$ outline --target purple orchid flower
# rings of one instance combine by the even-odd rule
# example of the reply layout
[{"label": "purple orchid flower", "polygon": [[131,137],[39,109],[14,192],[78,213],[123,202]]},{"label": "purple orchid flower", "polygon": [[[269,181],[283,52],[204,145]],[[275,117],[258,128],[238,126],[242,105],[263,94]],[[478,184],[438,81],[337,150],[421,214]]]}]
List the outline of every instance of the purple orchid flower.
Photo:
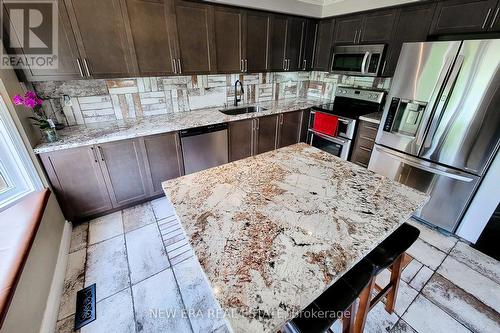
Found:
[{"label": "purple orchid flower", "polygon": [[17,105],[22,105],[24,101],[23,97],[20,95],[14,95],[12,99],[14,104]]}]

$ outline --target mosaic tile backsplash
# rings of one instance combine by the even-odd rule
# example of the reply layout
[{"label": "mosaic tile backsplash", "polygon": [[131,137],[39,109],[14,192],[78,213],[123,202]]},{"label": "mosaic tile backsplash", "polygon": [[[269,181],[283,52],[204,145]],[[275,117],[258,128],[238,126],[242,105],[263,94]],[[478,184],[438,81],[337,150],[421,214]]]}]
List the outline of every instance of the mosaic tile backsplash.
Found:
[{"label": "mosaic tile backsplash", "polygon": [[337,85],[346,85],[377,88],[389,90],[390,78],[355,77],[314,71],[309,72],[258,73],[254,74],[229,74],[132,78],[108,80],[86,80],[34,82],[34,87],[40,96],[45,99],[44,107],[48,115],[64,125],[84,124],[133,118],[214,107],[222,107],[226,104],[231,106],[234,101],[234,82],[239,79],[244,87],[243,103],[254,103],[281,99],[303,97],[332,98]]}]

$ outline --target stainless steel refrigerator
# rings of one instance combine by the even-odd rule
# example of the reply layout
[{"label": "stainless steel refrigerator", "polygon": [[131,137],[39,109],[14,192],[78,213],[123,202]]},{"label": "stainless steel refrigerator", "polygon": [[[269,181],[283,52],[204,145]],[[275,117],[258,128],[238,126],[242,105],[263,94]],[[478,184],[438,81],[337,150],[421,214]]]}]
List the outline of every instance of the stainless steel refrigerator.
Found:
[{"label": "stainless steel refrigerator", "polygon": [[368,168],[374,171],[429,194],[431,198],[421,211],[416,213],[416,217],[451,232],[455,231],[459,222],[498,149],[500,142],[500,39],[412,43],[404,44],[401,52]]}]

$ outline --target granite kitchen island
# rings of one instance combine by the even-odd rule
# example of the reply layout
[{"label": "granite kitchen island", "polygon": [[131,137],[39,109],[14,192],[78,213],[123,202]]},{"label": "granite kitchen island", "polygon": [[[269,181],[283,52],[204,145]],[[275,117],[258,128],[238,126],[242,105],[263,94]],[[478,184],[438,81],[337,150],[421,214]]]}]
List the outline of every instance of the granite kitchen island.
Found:
[{"label": "granite kitchen island", "polygon": [[171,201],[218,301],[223,310],[227,312],[227,320],[234,332],[274,332],[316,298],[405,221],[427,201],[426,195],[305,144],[291,146],[162,183],[164,191]]}]

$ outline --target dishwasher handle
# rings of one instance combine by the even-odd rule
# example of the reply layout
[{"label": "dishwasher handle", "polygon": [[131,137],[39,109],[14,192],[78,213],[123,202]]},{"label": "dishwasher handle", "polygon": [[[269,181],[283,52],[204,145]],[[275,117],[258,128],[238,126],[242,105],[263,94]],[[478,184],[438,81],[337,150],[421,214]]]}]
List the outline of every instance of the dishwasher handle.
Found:
[{"label": "dishwasher handle", "polygon": [[187,137],[197,135],[209,133],[224,130],[226,130],[228,127],[227,123],[222,123],[218,124],[210,125],[183,130],[180,131],[180,135],[182,139],[182,137]]}]

